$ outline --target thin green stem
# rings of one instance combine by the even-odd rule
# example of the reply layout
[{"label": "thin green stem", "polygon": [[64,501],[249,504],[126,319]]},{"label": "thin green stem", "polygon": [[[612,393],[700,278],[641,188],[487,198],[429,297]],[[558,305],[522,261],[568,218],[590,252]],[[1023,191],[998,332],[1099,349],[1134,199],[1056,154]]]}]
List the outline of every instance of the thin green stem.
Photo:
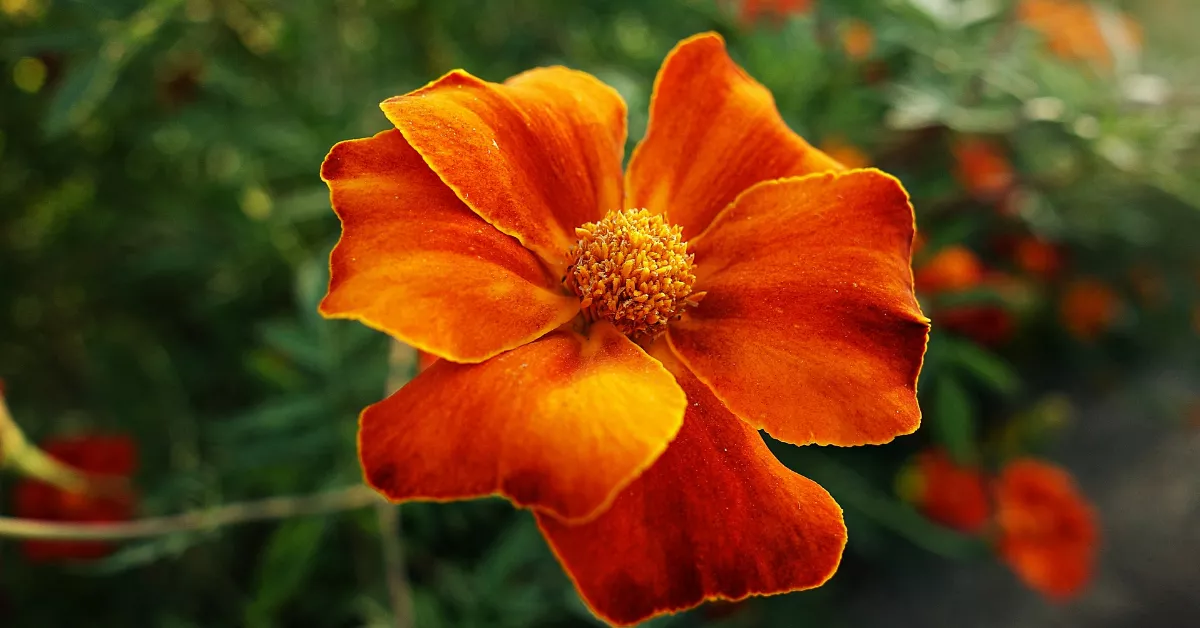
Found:
[{"label": "thin green stem", "polygon": [[28,539],[80,541],[122,541],[189,532],[206,531],[230,525],[259,521],[318,515],[357,509],[379,503],[379,498],[373,490],[360,485],[308,496],[276,497],[261,500],[236,503],[169,516],[145,518],[126,522],[102,523],[66,523],[6,517],[0,517],[0,537]]}]

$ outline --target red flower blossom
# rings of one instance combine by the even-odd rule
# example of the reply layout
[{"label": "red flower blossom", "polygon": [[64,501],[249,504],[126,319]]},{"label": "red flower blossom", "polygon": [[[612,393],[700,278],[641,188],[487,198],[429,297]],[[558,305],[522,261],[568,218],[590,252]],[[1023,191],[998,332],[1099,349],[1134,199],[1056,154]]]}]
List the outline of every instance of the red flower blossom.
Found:
[{"label": "red flower blossom", "polygon": [[1110,328],[1115,321],[1121,305],[1121,299],[1110,286],[1096,279],[1084,278],[1072,282],[1067,288],[1061,299],[1060,306],[1060,318],[1065,328],[1078,339],[1087,341],[1094,340]]},{"label": "red flower blossom", "polygon": [[977,138],[961,138],[954,143],[952,150],[957,162],[956,175],[960,183],[971,196],[985,200],[998,200],[1008,191],[1015,181],[1015,173],[1009,161],[1000,148],[991,142]]},{"label": "red flower blossom", "polygon": [[1099,535],[1094,510],[1081,495],[1067,471],[1050,464],[1032,459],[1021,459],[1010,463],[1002,470],[996,489],[997,524],[999,529],[998,550],[1001,557],[1029,586],[1049,597],[1058,600],[1069,598],[1079,592],[1091,578]]},{"label": "red flower blossom", "polygon": [[840,37],[844,52],[852,59],[861,60],[869,56],[874,48],[875,39],[873,29],[866,22],[856,19],[850,19],[843,24],[840,30]]},{"label": "red flower blossom", "polygon": [[[1018,17],[1020,21],[1043,36],[1050,51],[1062,59],[1086,61],[1103,68],[1110,68],[1113,64],[1113,53],[1110,40],[1106,35],[1098,18],[1095,7],[1091,3],[1079,0],[1022,0],[1018,6]],[[1143,37],[1141,25],[1126,14],[1118,14],[1117,31],[1112,36],[1124,38],[1124,44],[1135,50],[1140,48]]]},{"label": "red flower blossom", "polygon": [[936,320],[939,327],[969,338],[984,346],[995,347],[1002,345],[1012,338],[1017,324],[1013,316],[1007,309],[1000,306],[988,304],[986,305],[967,305],[949,308],[936,313]]},{"label": "red flower blossom", "polygon": [[983,264],[971,250],[962,245],[952,245],[942,249],[915,271],[915,286],[918,291],[931,294],[946,292],[958,292],[978,286],[983,279],[985,270]]},{"label": "red flower blossom", "polygon": [[1063,257],[1061,248],[1057,245],[1033,236],[1028,236],[1020,239],[1014,244],[1013,257],[1018,267],[1029,274],[1047,281],[1054,279],[1063,268]]},{"label": "red flower blossom", "polygon": [[991,519],[991,508],[985,476],[979,468],[957,465],[942,448],[936,448],[921,452],[917,459],[914,500],[923,513],[932,520],[953,529],[968,533],[979,532]]},{"label": "red flower blossom", "polygon": [[362,412],[359,449],[367,481],[393,501],[461,499],[498,494],[535,511],[539,526],[590,608],[611,622],[627,624],[715,599],[736,599],[821,586],[836,570],[846,538],[840,509],[823,488],[786,468],[771,455],[757,429],[796,444],[856,445],[887,442],[920,424],[914,389],[929,329],[912,292],[913,211],[899,182],[876,170],[847,170],[787,129],[768,91],[732,62],[718,36],[706,33],[683,41],[669,54],[654,85],[648,131],[622,174],[626,106],[616,92],[587,74],[562,68],[534,69],[497,85],[457,70],[414,92],[386,100],[381,108],[397,129],[335,145],[321,168],[344,232],[332,255],[330,289],[320,307],[324,316],[356,319],[441,358],[392,396]]},{"label": "red flower blossom", "polygon": [[[128,520],[133,515],[134,499],[127,491],[117,491],[103,496],[73,493],[36,480],[22,480],[16,487],[15,511],[18,516],[30,519],[65,522],[98,523]],[[135,471],[136,459],[135,443],[126,436],[103,436],[90,435],[52,440],[43,445],[43,450],[52,457],[79,470],[92,474],[117,478],[128,478]],[[111,546],[103,542],[29,540],[23,543],[24,554],[31,561],[81,560],[100,558],[111,552]]]}]

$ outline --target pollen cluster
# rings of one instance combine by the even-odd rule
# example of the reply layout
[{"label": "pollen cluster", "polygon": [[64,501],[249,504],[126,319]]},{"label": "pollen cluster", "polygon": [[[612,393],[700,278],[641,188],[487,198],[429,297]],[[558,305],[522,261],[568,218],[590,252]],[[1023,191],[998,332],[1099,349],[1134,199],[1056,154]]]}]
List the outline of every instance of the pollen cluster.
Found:
[{"label": "pollen cluster", "polygon": [[644,209],[627,209],[622,211],[610,211],[599,221],[576,228],[577,243],[568,252],[568,267],[564,284],[580,298],[582,311],[589,321],[608,320],[625,335],[638,342],[651,339],[664,331],[669,321],[679,316],[685,308],[697,305],[705,293],[692,293],[694,255],[688,254],[681,227],[670,225],[661,215],[653,214]]}]

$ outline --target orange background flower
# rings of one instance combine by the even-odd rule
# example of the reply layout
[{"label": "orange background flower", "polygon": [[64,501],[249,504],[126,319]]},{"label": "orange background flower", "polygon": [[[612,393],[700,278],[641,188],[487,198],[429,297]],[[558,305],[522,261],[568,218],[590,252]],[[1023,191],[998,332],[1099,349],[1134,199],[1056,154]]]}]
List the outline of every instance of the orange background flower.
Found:
[{"label": "orange background flower", "polygon": [[867,23],[857,19],[851,19],[843,23],[840,32],[843,49],[848,57],[858,60],[868,57],[873,50],[875,41],[874,31]]},{"label": "orange background flower", "polygon": [[[1018,16],[1022,22],[1042,35],[1052,53],[1065,59],[1089,61],[1103,67],[1111,67],[1113,63],[1113,53],[1111,44],[1102,27],[1092,3],[1079,0],[1022,0],[1018,7]],[[1143,36],[1141,26],[1127,14],[1117,14],[1120,32],[1113,35],[1123,37],[1128,45],[1135,50],[1140,48]]]},{"label": "orange background flower", "polygon": [[1053,599],[1066,599],[1078,593],[1091,577],[1099,536],[1095,515],[1091,507],[1079,493],[1071,477],[1063,470],[1051,464],[1031,459],[1022,459],[1011,462],[1004,468],[997,482],[996,494],[997,522],[1000,534],[998,548],[1001,557],[1029,586]]},{"label": "orange background flower", "polygon": [[1008,159],[1000,147],[988,140],[967,137],[958,139],[951,148],[957,163],[955,173],[961,185],[973,196],[987,200],[996,200],[1015,183],[1015,173]]},{"label": "orange background flower", "polygon": [[[122,521],[131,518],[135,503],[128,493],[101,496],[72,493],[36,480],[22,480],[15,488],[15,512],[20,517],[38,520],[93,523]],[[79,470],[98,475],[127,478],[134,472],[136,464],[136,450],[134,442],[126,436],[87,435],[46,441],[42,447],[48,455]],[[111,552],[112,546],[102,542],[29,540],[21,544],[25,556],[31,561],[77,560],[101,558]]]},{"label": "orange background flower", "polygon": [[1060,303],[1060,316],[1062,323],[1068,331],[1081,340],[1093,340],[1108,330],[1115,321],[1121,304],[1119,297],[1110,286],[1096,279],[1085,278],[1076,280],[1067,286]]},{"label": "orange background flower", "polygon": [[932,520],[959,531],[973,533],[979,531],[992,518],[986,479],[979,468],[957,465],[942,448],[936,448],[921,452],[917,458],[915,472],[915,493],[913,497],[923,513]]},{"label": "orange background flower", "polygon": [[1063,267],[1063,256],[1061,248],[1051,243],[1033,236],[1028,236],[1020,239],[1016,242],[1013,252],[1013,256],[1019,268],[1028,273],[1044,280],[1050,280],[1056,277]]},{"label": "orange background flower", "polygon": [[940,250],[915,271],[915,283],[917,290],[933,294],[944,292],[957,292],[976,287],[984,278],[984,266],[974,252],[962,245],[951,245]]}]

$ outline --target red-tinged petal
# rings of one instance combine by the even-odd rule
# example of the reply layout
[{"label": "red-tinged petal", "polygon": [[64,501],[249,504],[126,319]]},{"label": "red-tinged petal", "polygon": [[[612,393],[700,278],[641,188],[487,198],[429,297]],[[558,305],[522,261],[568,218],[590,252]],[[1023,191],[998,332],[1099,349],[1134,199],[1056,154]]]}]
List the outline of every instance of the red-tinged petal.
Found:
[{"label": "red-tinged petal", "polygon": [[1000,533],[999,552],[1004,561],[1031,587],[1053,599],[1066,599],[1081,591],[1091,577],[1099,535],[1094,511],[1078,490],[1070,475],[1059,467],[1033,459],[1020,459],[1004,467],[996,486],[997,521]]},{"label": "red-tinged petal", "polygon": [[332,253],[330,289],[319,309],[327,317],[356,319],[417,348],[459,362],[477,362],[534,340],[572,318],[578,311],[578,299],[564,293],[559,280],[534,255],[513,238],[496,230],[461,203],[394,129],[369,138],[338,143],[331,151],[322,167],[322,177],[329,184],[333,205],[342,222],[342,237]]},{"label": "red-tinged petal", "polygon": [[542,509],[569,520],[587,518],[608,505],[618,492],[659,457],[681,426],[686,399],[669,372],[609,324],[596,324],[587,337],[561,330],[477,365],[463,365],[440,360],[391,397],[366,409],[360,419],[360,455],[368,483],[392,500],[426,499],[449,500],[501,494],[519,505]]},{"label": "red-tinged petal", "polygon": [[840,174],[829,173],[763,183],[744,194],[690,245],[696,256],[696,290],[708,293],[702,302],[669,327],[668,340],[687,364],[740,418],[780,439],[797,444],[855,445],[886,442],[915,430],[921,420],[914,389],[930,328],[914,297],[910,258],[914,221],[906,192],[897,180],[876,170],[858,170]]},{"label": "red-tinged petal", "polygon": [[708,32],[682,41],[666,58],[655,82],[647,133],[630,160],[626,183],[627,205],[669,215],[671,222],[682,226],[685,237],[692,237],[704,230],[714,217],[741,193],[760,181],[840,169],[840,165],[793,133],[780,117],[770,92],[744,72],[728,56],[721,36]]},{"label": "red-tinged petal", "polygon": [[632,624],[658,614],[683,610],[712,599],[738,600],[751,595],[767,595],[821,586],[836,571],[847,537],[839,506],[821,486],[791,471],[776,460],[755,430],[733,416],[711,392],[669,354],[662,358],[688,396],[687,414],[676,438],[653,466],[623,491],[610,508],[590,522],[573,525],[539,513],[538,524],[585,601],[596,614],[616,624]]},{"label": "red-tinged petal", "polygon": [[617,92],[586,73],[555,67],[538,69],[515,76],[503,84],[490,83],[457,70],[416,91],[382,102],[381,109],[439,176],[475,212],[502,231],[513,236],[556,268],[564,263],[566,250],[574,243],[573,228],[601,217],[607,210],[622,209],[621,168],[626,132],[626,107]]}]

